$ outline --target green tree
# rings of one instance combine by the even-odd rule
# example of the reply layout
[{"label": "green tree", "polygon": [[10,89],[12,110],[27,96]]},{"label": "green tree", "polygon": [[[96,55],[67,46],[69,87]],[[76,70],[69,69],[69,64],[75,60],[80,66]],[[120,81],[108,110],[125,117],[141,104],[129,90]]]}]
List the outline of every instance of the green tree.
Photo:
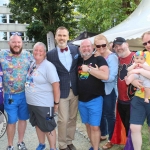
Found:
[{"label": "green tree", "polygon": [[123,21],[126,18],[133,12],[140,2],[142,0],[76,0],[77,9],[81,15],[82,16],[79,23],[80,30],[84,30],[91,32],[99,33],[103,32],[116,25]]},{"label": "green tree", "polygon": [[[73,13],[74,9],[74,5],[73,4],[74,0],[10,0],[10,2],[9,6],[11,10],[10,10],[13,15],[13,19],[16,20],[17,20],[21,23],[26,23],[30,24],[28,28],[27,35],[30,37],[34,37],[35,41],[43,41],[46,45],[46,34],[48,31],[52,31],[54,33],[56,29],[60,26],[64,26],[69,29],[71,38],[75,33],[75,30],[77,26],[77,22],[74,18],[74,14]],[[32,21],[34,20],[35,22]]]}]

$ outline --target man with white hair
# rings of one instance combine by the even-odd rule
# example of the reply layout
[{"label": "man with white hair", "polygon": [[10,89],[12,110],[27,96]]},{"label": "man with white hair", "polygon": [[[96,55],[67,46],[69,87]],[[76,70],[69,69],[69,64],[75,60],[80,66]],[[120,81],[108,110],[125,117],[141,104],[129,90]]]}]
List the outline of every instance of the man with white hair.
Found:
[{"label": "man with white hair", "polygon": [[85,125],[87,130],[88,136],[90,140],[91,144],[92,147],[90,149],[98,150],[99,149],[100,135],[100,127],[99,129],[102,114],[103,98],[102,96],[105,94],[104,85],[105,84],[101,81],[103,80],[107,80],[108,79],[109,71],[107,63],[105,59],[101,56],[94,57],[93,52],[93,47],[91,41],[87,39],[86,39],[81,42],[80,48],[81,58],[79,58],[78,65],[78,81],[79,101],[78,106],[80,114],[82,121]]}]

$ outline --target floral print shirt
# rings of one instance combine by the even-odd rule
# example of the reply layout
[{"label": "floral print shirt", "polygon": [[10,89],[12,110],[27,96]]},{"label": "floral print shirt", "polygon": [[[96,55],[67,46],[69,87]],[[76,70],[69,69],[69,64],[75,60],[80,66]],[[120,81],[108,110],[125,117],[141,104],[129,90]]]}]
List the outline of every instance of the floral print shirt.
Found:
[{"label": "floral print shirt", "polygon": [[30,53],[24,50],[22,50],[21,54],[17,56],[13,55],[10,50],[3,50],[1,51],[0,52],[0,62],[2,67],[3,73],[3,82],[4,92],[9,94],[18,93],[19,93],[25,90],[25,85],[26,77],[28,70],[33,58],[32,57]]}]

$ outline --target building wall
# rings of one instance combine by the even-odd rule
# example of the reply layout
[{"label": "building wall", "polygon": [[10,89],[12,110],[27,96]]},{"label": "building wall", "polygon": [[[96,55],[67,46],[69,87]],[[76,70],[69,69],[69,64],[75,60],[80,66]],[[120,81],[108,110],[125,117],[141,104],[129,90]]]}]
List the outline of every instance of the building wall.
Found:
[{"label": "building wall", "polygon": [[23,43],[23,48],[27,50],[32,50],[32,48],[34,44],[31,40],[30,42],[28,38],[26,35],[26,30],[27,32],[26,26],[27,28],[28,24],[21,24],[17,22],[19,21],[15,21],[11,19],[11,15],[10,10],[7,6],[9,2],[9,0],[0,0],[0,49],[7,49],[9,48],[8,43],[10,36],[16,32],[20,33],[23,39],[24,45]]}]

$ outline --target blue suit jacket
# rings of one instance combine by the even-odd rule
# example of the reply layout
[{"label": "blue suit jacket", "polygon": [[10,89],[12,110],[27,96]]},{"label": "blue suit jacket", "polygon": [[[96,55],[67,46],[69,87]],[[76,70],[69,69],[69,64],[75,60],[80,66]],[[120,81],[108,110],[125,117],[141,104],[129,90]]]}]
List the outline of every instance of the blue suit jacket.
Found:
[{"label": "blue suit jacket", "polygon": [[57,48],[55,48],[47,53],[47,60],[54,64],[57,70],[58,75],[60,79],[60,89],[61,93],[60,98],[67,98],[69,96],[70,86],[70,81],[71,83],[72,89],[75,96],[78,95],[77,92],[77,64],[79,55],[79,51],[77,46],[72,45],[68,45],[70,50],[70,52],[72,56],[72,64],[69,72],[68,70],[67,70],[60,61],[58,55]]}]

